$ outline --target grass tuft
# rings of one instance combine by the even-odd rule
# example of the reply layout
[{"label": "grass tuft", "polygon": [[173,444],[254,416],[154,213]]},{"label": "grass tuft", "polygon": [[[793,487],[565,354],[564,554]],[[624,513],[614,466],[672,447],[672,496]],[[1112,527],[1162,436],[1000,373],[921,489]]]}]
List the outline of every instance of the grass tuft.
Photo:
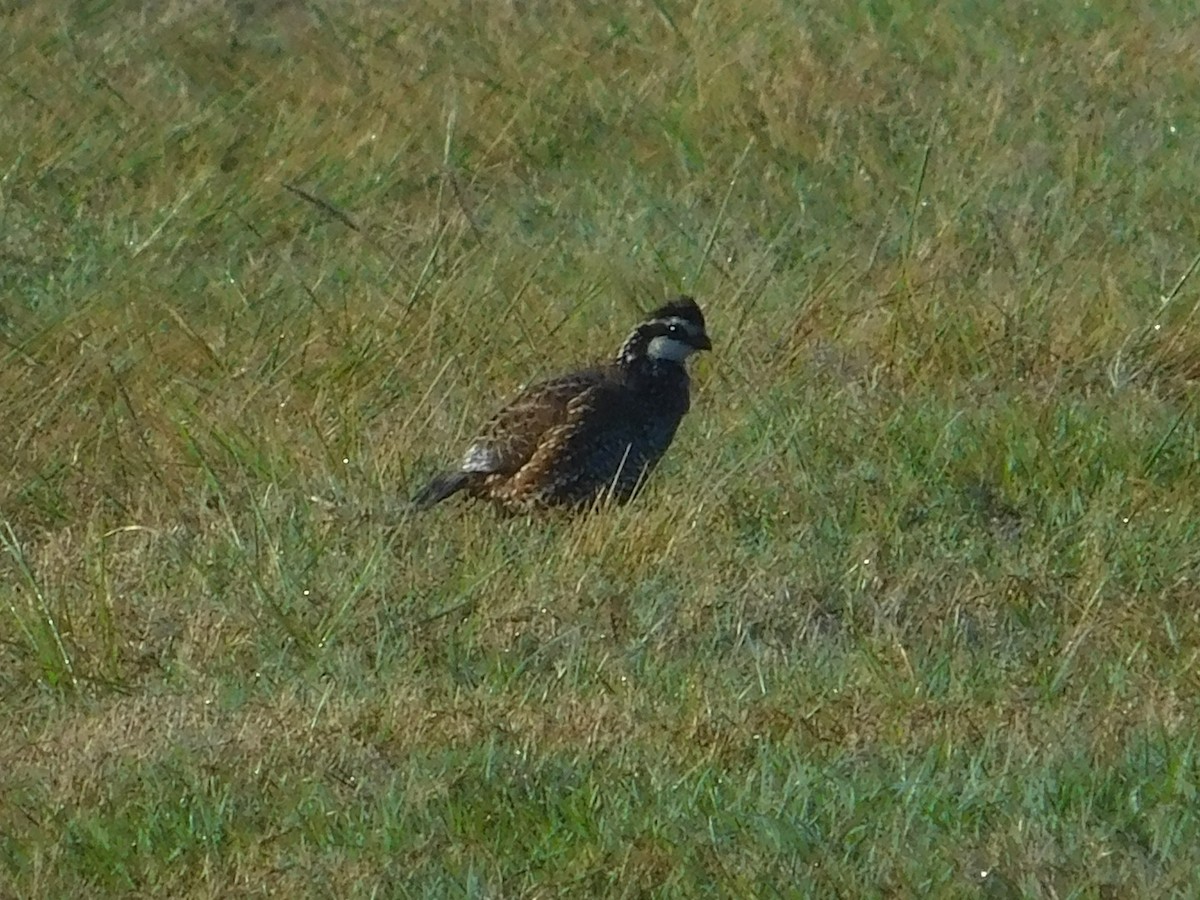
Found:
[{"label": "grass tuft", "polygon": [[[289,4],[25,5],[5,12],[0,233],[0,718],[0,896],[1187,896],[1200,863],[1197,809],[1197,433],[1198,28],[1192,9],[1165,0],[1134,9],[875,0],[843,7],[771,0],[630,6],[370,4]],[[717,349],[695,367],[695,404],[664,464],[636,504],[586,517],[509,518],[461,503],[408,517],[402,503],[517,386],[613,350],[639,313],[679,290],[701,298]]]}]

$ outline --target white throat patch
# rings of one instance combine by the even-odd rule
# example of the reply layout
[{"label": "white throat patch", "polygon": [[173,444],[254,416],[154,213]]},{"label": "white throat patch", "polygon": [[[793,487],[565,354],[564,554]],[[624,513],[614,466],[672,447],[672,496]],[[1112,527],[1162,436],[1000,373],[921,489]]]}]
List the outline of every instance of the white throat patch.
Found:
[{"label": "white throat patch", "polygon": [[683,362],[691,355],[696,352],[696,348],[690,344],[670,336],[659,336],[652,339],[649,343],[646,351],[648,358],[655,360],[667,360],[677,362]]}]

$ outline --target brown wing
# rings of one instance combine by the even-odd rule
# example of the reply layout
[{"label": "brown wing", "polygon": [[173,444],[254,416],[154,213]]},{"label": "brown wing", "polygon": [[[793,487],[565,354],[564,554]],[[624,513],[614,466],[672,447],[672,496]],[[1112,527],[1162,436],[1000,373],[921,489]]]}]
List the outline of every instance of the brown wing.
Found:
[{"label": "brown wing", "polygon": [[515,473],[528,463],[547,434],[569,420],[572,402],[605,380],[600,370],[586,370],[532,385],[494,415],[465,453],[462,462],[463,471],[503,475]]},{"label": "brown wing", "polygon": [[619,499],[627,499],[661,455],[661,450],[647,441],[649,436],[643,420],[630,406],[631,399],[627,391],[611,381],[601,381],[575,396],[568,402],[564,418],[546,431],[530,459],[508,482],[504,490],[513,500],[572,505],[589,502],[610,491]]}]

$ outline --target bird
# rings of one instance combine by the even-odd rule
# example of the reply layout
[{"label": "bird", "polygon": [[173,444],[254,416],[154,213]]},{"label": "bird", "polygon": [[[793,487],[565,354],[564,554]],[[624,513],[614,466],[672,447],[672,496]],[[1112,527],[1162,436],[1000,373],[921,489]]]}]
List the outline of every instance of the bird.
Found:
[{"label": "bird", "polygon": [[632,499],[665,453],[690,405],[690,379],[684,362],[696,352],[712,350],[702,311],[693,297],[678,296],[651,312],[631,332],[611,359],[531,385],[496,412],[466,449],[455,468],[436,475],[410,501],[414,510],[426,510],[460,492],[471,498],[488,500],[508,512],[553,508],[584,509],[608,498],[620,504]]}]

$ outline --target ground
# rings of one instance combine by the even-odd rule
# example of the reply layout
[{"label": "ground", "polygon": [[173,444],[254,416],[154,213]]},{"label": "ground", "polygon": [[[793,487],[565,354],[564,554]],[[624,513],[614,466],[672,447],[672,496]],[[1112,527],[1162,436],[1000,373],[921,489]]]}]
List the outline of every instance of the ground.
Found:
[{"label": "ground", "polygon": [[[0,893],[9,897],[451,896],[1190,897],[1200,868],[1198,436],[1200,201],[1200,23],[1192,3],[746,2],[173,3],[10,4],[3,10],[0,167]],[[715,349],[696,364],[693,408],[647,491],[633,504],[580,517],[511,517],[456,501],[414,518],[403,503],[520,384],[614,352],[641,312],[682,291],[703,302]]]}]

